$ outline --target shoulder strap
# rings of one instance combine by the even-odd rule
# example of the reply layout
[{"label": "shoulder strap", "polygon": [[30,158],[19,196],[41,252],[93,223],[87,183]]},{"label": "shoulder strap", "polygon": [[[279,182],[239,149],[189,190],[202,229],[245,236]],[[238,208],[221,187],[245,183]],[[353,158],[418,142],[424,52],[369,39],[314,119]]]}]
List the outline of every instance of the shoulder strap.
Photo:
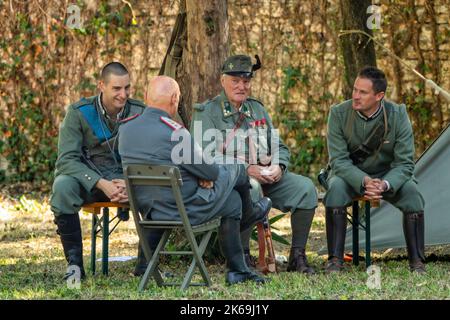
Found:
[{"label": "shoulder strap", "polygon": [[228,135],[225,140],[225,142],[222,149],[223,153],[225,153],[228,146],[236,135],[236,131],[240,128],[246,116],[245,113],[240,113],[239,119],[238,120],[232,130]]},{"label": "shoulder strap", "polygon": [[184,128],[184,126],[177,122],[167,117],[163,116],[161,116],[160,119],[161,121],[174,130],[178,130]]},{"label": "shoulder strap", "polygon": [[[364,142],[351,151],[349,156],[355,165],[364,162],[368,158],[373,155],[377,156],[382,147],[383,144],[386,139],[389,130],[388,125],[388,114],[385,106],[383,104],[382,108],[383,114],[383,119],[377,123],[374,127],[372,131]],[[376,158],[374,156],[373,160]]]},{"label": "shoulder strap", "polygon": [[140,116],[140,114],[136,114],[134,115],[124,119],[120,120],[119,123],[125,123],[136,118]]},{"label": "shoulder strap", "polygon": [[104,141],[109,139],[114,135],[110,130],[107,125],[103,123],[103,120],[98,111],[95,104],[88,104],[79,107],[78,110],[79,110],[93,132],[100,142],[104,142]]}]

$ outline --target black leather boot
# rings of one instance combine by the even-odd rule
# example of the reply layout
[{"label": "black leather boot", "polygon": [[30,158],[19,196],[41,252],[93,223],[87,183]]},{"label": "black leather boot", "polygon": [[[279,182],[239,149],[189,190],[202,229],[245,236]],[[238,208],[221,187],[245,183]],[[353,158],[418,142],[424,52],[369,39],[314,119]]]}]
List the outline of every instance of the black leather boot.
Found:
[{"label": "black leather boot", "polygon": [[416,213],[403,213],[403,228],[408,255],[410,271],[420,273],[426,273],[425,264],[424,225],[424,212],[420,212]]},{"label": "black leather boot", "polygon": [[328,257],[328,262],[326,268],[326,272],[338,272],[343,270],[344,262],[344,250],[346,233],[347,221],[347,212],[345,207],[338,207],[334,208],[326,207],[326,233],[327,237]]},{"label": "black leather boot", "polygon": [[136,264],[133,273],[134,276],[142,276],[145,272],[146,268],[148,264],[143,250],[141,245],[139,243],[138,245],[138,252]]},{"label": "black leather boot", "polygon": [[251,270],[255,270],[257,267],[257,259],[253,256],[251,254],[249,249],[245,250],[244,251],[244,259],[246,264]]},{"label": "black leather boot", "polygon": [[252,205],[252,209],[250,213],[243,215],[240,225],[240,231],[244,231],[253,226],[257,223],[264,220],[266,218],[272,207],[272,203],[271,199],[267,197],[264,197]]},{"label": "black leather boot", "polygon": [[55,223],[58,227],[57,232],[59,234],[63,248],[65,256],[69,266],[63,279],[66,280],[75,273],[72,266],[74,265],[80,268],[81,279],[85,278],[85,272],[83,264],[83,257],[82,238],[80,222],[78,213],[74,214],[62,214],[55,217]]},{"label": "black leather boot", "polygon": [[228,270],[226,276],[226,283],[229,285],[235,284],[247,281],[253,281],[259,284],[265,283],[269,280],[261,276],[250,270],[246,265],[240,239],[240,220],[224,217],[221,220],[219,232],[219,242],[226,260]]},{"label": "black leather boot", "polygon": [[[133,271],[134,276],[142,276],[145,272],[147,268],[149,262],[146,258],[143,250],[140,244],[138,244],[138,255],[135,267],[134,272]],[[154,252],[164,232],[164,229],[150,229],[152,230],[148,230],[147,240],[152,251],[153,252]]]},{"label": "black leather boot", "polygon": [[309,266],[307,260],[306,254],[304,248],[291,248],[287,270],[288,272],[292,272],[294,271],[311,275],[315,273],[314,269]]},{"label": "black leather boot", "polygon": [[258,222],[263,220],[267,215],[269,213],[272,206],[272,202],[270,198],[264,197],[258,201],[254,203],[251,197],[250,188],[251,190],[251,185],[249,181],[247,176],[243,174],[240,179],[243,182],[235,186],[235,190],[239,193],[242,203],[242,211],[241,226],[240,230],[242,231],[246,230],[251,227]]}]

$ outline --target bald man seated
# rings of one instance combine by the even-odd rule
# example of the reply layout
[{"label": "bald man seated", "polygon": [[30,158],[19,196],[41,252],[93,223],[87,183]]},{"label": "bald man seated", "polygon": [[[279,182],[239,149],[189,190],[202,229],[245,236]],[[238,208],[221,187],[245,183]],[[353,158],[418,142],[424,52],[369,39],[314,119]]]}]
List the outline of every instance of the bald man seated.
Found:
[{"label": "bald man seated", "polygon": [[[229,165],[207,164],[198,145],[194,141],[187,129],[173,120],[178,108],[180,92],[177,82],[170,77],[159,76],[151,79],[145,95],[145,100],[148,107],[141,115],[121,126],[119,133],[119,151],[123,166],[131,164],[177,165],[183,178],[181,192],[190,222],[194,225],[202,223],[221,216],[221,224],[219,230],[219,241],[227,263],[226,284],[232,284],[248,281],[263,283],[268,280],[248,268],[245,262],[240,237],[240,228],[248,228],[266,217],[271,207],[270,198],[264,198],[255,204],[251,202],[249,178],[243,165]],[[172,190],[163,187],[158,190],[158,200],[152,200],[149,195],[153,189],[149,186],[138,186],[135,191],[137,204],[141,213],[148,219],[157,220],[180,220]],[[250,213],[245,215],[245,220],[241,222],[243,212]],[[171,152],[175,149],[183,152]]]}]

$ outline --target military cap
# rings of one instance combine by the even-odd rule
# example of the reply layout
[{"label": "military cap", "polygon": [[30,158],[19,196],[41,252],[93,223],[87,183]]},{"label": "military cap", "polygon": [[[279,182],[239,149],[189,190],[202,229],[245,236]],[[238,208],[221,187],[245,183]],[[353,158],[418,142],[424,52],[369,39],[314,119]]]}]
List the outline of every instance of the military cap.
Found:
[{"label": "military cap", "polygon": [[244,55],[234,55],[227,58],[224,63],[222,67],[222,74],[225,74],[235,76],[249,77],[249,78],[253,77],[253,72],[261,68],[261,63],[258,55],[255,55],[257,62],[256,64],[252,64],[250,56]]}]

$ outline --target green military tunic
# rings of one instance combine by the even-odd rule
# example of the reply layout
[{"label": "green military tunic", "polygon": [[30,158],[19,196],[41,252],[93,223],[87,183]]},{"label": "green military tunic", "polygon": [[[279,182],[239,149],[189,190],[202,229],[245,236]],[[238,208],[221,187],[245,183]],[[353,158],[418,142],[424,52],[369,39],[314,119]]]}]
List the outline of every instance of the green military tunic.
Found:
[{"label": "green military tunic", "polygon": [[388,127],[387,135],[382,143],[380,149],[355,166],[350,158],[350,152],[363,143],[368,137],[380,121],[384,121],[384,113],[381,108],[372,118],[367,118],[352,109],[352,99],[331,108],[328,121],[328,150],[331,168],[328,180],[328,189],[323,202],[328,207],[339,207],[348,206],[351,202],[353,197],[364,194],[363,180],[365,176],[382,179],[388,181],[390,189],[383,194],[383,199],[388,200],[404,212],[416,212],[423,211],[424,201],[418,190],[413,177],[414,165],[414,139],[411,124],[407,114],[405,105],[398,105],[392,102],[381,100],[386,111]]},{"label": "green military tunic", "polygon": [[107,117],[100,101],[100,96],[93,97],[84,98],[69,106],[65,117],[60,128],[58,144],[58,157],[56,163],[55,178],[51,200],[52,211],[56,214],[72,214],[79,211],[83,203],[92,201],[109,200],[101,191],[95,188],[96,183],[102,178],[109,180],[122,177],[122,167],[118,149],[117,136],[120,123],[126,119],[142,113],[146,106],[142,102],[132,99],[128,99],[126,105],[116,121]]},{"label": "green military tunic", "polygon": [[[289,150],[271,129],[274,129],[271,119],[261,102],[250,97],[243,103],[239,111],[235,110],[223,91],[220,95],[201,104],[194,104],[194,112],[190,129],[193,137],[203,148],[204,152],[208,150],[214,150],[216,159],[220,153],[237,158],[238,163],[254,164],[269,154],[272,158],[272,164],[279,164],[283,169],[284,173],[280,181],[273,184],[266,184],[261,186],[252,178],[251,182],[254,187],[252,196],[259,197],[261,192],[272,198],[273,206],[282,211],[294,211],[298,209],[311,209],[317,207],[317,194],[313,182],[308,178],[288,172],[290,156]],[[211,139],[206,130],[216,129],[216,140]],[[232,134],[240,117],[244,119],[239,129],[235,130],[235,134]],[[278,141],[278,144],[274,144],[270,141]]]}]

